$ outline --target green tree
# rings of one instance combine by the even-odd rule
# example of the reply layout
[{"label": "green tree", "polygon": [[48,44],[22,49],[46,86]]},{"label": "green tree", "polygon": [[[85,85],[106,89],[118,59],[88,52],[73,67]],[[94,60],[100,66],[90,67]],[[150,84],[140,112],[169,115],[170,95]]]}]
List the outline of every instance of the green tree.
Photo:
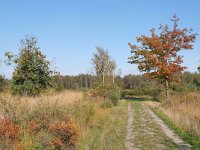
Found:
[{"label": "green tree", "polygon": [[0,75],[0,93],[4,87],[3,88],[4,84],[3,85],[4,82],[4,76],[2,75]]},{"label": "green tree", "polygon": [[[1,91],[3,87],[4,77],[1,73],[0,75],[0,91]],[[1,67],[2,60],[0,58],[0,65]]]},{"label": "green tree", "polygon": [[110,56],[108,52],[109,51],[104,50],[104,48],[100,47],[96,47],[97,51],[94,55],[94,57],[92,59],[92,64],[95,71],[95,73],[99,81],[103,81],[102,82],[104,86],[105,81],[105,77],[112,77],[112,82],[114,82],[114,79],[116,67],[116,62],[113,60],[111,60]]},{"label": "green tree", "polygon": [[7,56],[9,60],[14,62],[16,65],[16,67],[13,73],[13,75],[11,83],[11,89],[14,94],[26,95],[31,96],[39,95],[41,91],[49,87],[52,83],[52,75],[53,71],[51,71],[50,67],[50,63],[47,59],[46,61],[46,56],[42,54],[39,47],[37,47],[37,41],[35,37],[33,36],[28,36],[24,38],[26,39],[21,40],[21,44],[22,46],[19,54],[15,56],[8,52],[5,55]]}]

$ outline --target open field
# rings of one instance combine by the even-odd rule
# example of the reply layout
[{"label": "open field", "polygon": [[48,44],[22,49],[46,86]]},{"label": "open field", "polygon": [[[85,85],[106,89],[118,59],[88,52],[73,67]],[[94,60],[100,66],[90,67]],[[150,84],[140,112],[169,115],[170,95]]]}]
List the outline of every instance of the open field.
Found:
[{"label": "open field", "polygon": [[[110,150],[133,149],[149,150],[158,149],[180,149],[180,147],[187,149],[191,149],[187,143],[190,143],[195,150],[198,146],[199,128],[198,124],[199,118],[199,103],[198,94],[187,95],[173,103],[164,104],[147,100],[144,98],[137,97],[134,99],[129,98],[129,100],[120,100],[116,106],[111,106],[108,100],[99,98],[94,100],[92,97],[86,96],[83,92],[70,90],[68,90],[58,93],[46,93],[39,97],[19,97],[1,93],[1,116],[0,131],[4,136],[1,135],[1,140],[0,149],[14,149],[18,150],[25,149],[44,149],[44,145],[48,149],[72,149],[83,150],[88,149],[102,150],[106,149]],[[173,133],[170,128],[174,129],[171,125],[166,122],[164,118],[169,118],[174,125],[180,128],[180,131],[191,133],[197,137],[191,141],[184,137],[178,132]],[[69,139],[62,139],[63,134],[70,134]],[[190,98],[192,102],[188,103],[185,99]],[[161,117],[165,121],[161,122],[157,116]],[[150,109],[154,110],[155,115]],[[158,113],[163,112],[162,116]],[[184,112],[185,115],[181,117]],[[59,132],[55,134],[58,130]],[[194,143],[196,139],[196,144]]]},{"label": "open field", "polygon": [[83,92],[79,91],[67,90],[65,90],[61,92],[48,91],[50,92],[45,93],[40,96],[36,97],[28,97],[22,96],[24,97],[18,96],[14,96],[9,93],[10,92],[6,92],[0,93],[0,95],[1,97],[11,101],[17,101],[22,104],[27,104],[29,106],[33,106],[39,102],[43,101],[44,102],[52,103],[59,102],[59,104],[64,105],[66,105],[74,103],[75,101],[79,101],[79,100],[83,99]]},{"label": "open field", "polygon": [[[85,99],[83,92],[68,90],[60,93],[56,93],[46,94],[39,97],[14,97],[9,94],[1,94],[1,114],[0,133],[3,133],[0,137],[1,142],[0,149],[44,149],[44,145],[48,149],[63,149],[67,148],[74,149],[74,145],[76,149],[123,149],[126,130],[126,120],[127,115],[126,108],[126,101],[120,101],[119,105],[115,107],[110,107],[106,108],[101,106],[104,100],[100,99],[93,100],[89,99]],[[69,134],[69,139],[62,139],[63,134]],[[53,129],[56,131],[62,130],[59,134],[54,134]]]}]

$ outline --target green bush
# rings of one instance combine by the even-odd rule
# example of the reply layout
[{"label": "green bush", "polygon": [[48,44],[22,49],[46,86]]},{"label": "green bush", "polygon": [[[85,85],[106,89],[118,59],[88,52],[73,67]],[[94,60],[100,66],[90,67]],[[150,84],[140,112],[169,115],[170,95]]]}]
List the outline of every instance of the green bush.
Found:
[{"label": "green bush", "polygon": [[87,126],[92,117],[94,116],[95,112],[95,107],[94,102],[93,102],[89,100],[80,100],[82,101],[78,101],[73,105],[72,110],[70,110],[73,115],[75,118],[75,120],[77,120],[79,125],[82,125]]},{"label": "green bush", "polygon": [[0,93],[3,89],[4,76],[0,75]]},{"label": "green bush", "polygon": [[186,87],[187,85],[187,90],[191,92],[199,90],[198,89],[198,88],[195,84],[191,83],[187,83]]},{"label": "green bush", "polygon": [[108,99],[109,100],[105,100],[101,105],[102,108],[109,108],[113,107],[113,105],[112,101]]},{"label": "green bush", "polygon": [[121,106],[126,106],[127,105],[127,101],[123,99],[124,100],[119,100],[118,105]]},{"label": "green bush", "polygon": [[90,91],[92,96],[95,97],[99,97],[97,96],[102,97],[105,99],[107,98],[108,92],[108,86],[101,85],[97,85],[95,88]]},{"label": "green bush", "polygon": [[73,83],[72,86],[73,91],[74,90],[78,90],[79,88],[79,87],[78,83]]},{"label": "green bush", "polygon": [[117,86],[113,85],[111,85],[110,87],[109,85],[108,92],[108,97],[112,102],[114,106],[116,106],[121,97],[121,93],[120,90]]},{"label": "green bush", "polygon": [[57,84],[55,87],[55,91],[58,92],[60,92],[64,90],[64,88],[63,84]]},{"label": "green bush", "polygon": [[52,120],[57,120],[57,119],[61,120],[65,118],[66,118],[65,112],[64,108],[58,105],[57,103],[51,104],[41,102],[39,103],[38,103],[36,107],[34,107],[32,111],[28,114],[26,114],[26,120],[32,120],[36,122],[36,123],[40,125],[41,128],[46,128],[49,122],[54,121]]},{"label": "green bush", "polygon": [[162,89],[158,87],[155,87],[147,86],[143,88],[143,94],[146,95],[153,97],[153,100],[158,100],[158,98],[161,93]]},{"label": "green bush", "polygon": [[126,98],[126,97],[141,96],[147,95],[153,97],[154,100],[157,100],[162,90],[162,88],[160,87],[152,87],[147,85],[143,87],[139,87],[132,90],[129,89],[123,90],[122,95],[122,97]]},{"label": "green bush", "polygon": [[104,98],[104,100],[110,99],[114,106],[116,106],[118,101],[121,97],[121,93],[120,89],[117,85],[113,84],[109,85],[100,85],[96,86],[96,88],[91,91],[91,94],[95,97],[99,96]]}]

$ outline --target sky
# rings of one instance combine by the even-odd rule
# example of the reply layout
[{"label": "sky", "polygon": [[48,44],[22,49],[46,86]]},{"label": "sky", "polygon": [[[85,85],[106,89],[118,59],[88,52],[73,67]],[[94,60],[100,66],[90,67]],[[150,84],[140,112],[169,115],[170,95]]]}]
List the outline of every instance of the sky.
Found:
[{"label": "sky", "polygon": [[[200,8],[199,10],[200,1],[196,0],[83,0],[0,0],[0,58],[5,60],[4,53],[9,51],[15,54],[19,54],[20,42],[26,35],[35,35],[38,41],[38,45],[49,60],[53,60],[54,64],[62,75],[77,75],[81,73],[89,73],[91,69],[91,60],[96,50],[95,46],[101,46],[107,50],[108,50],[111,57],[116,60],[118,68],[122,70],[122,75],[133,74],[138,74],[137,65],[129,64],[127,63],[129,55],[131,57],[130,48],[127,43],[137,44],[136,37],[144,34],[148,35],[151,28],[158,28],[160,24],[171,24],[170,20],[175,13],[180,19],[180,28],[184,27],[193,28],[194,32],[200,34]],[[184,65],[188,67],[187,71],[195,72],[200,64],[200,54],[199,50],[200,42],[198,35],[193,50],[181,52],[184,57]],[[7,66],[1,64],[0,69],[0,73],[4,74],[7,78],[11,78],[13,70],[13,66]]]}]

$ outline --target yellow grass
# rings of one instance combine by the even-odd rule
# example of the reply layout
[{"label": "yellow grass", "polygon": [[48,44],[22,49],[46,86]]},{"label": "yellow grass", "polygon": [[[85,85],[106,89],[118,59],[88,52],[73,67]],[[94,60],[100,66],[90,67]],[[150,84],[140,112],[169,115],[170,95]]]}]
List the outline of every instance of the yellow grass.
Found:
[{"label": "yellow grass", "polygon": [[58,102],[62,105],[67,105],[75,102],[76,101],[81,100],[83,97],[83,92],[70,90],[66,90],[59,93],[55,92],[54,92],[42,94],[41,96],[35,97],[26,97],[14,96],[9,93],[1,93],[1,95],[0,96],[8,100],[16,100],[21,102],[19,103],[25,103],[32,106],[33,105],[37,104],[40,101],[48,102],[49,103],[53,103]]},{"label": "yellow grass", "polygon": [[[56,103],[61,106],[66,106],[82,99],[83,99],[84,93],[80,91],[66,90],[59,93],[55,92],[50,92],[40,95],[42,96],[34,97],[28,97],[14,96],[9,93],[10,92],[5,92],[0,94],[0,98],[2,98],[8,105],[12,105],[12,107],[21,109],[24,106],[29,107],[29,109],[35,108],[33,107],[39,103],[48,104],[54,104]],[[2,109],[6,109],[5,108],[1,108],[6,106],[2,106],[2,103],[0,103],[0,104],[0,118],[2,118]]]},{"label": "yellow grass", "polygon": [[176,123],[182,127],[184,129],[194,133],[200,136],[200,94],[198,93],[188,93],[190,94],[185,94],[174,96],[172,96],[171,101],[172,102],[168,105],[170,106],[164,106],[160,109]]}]

